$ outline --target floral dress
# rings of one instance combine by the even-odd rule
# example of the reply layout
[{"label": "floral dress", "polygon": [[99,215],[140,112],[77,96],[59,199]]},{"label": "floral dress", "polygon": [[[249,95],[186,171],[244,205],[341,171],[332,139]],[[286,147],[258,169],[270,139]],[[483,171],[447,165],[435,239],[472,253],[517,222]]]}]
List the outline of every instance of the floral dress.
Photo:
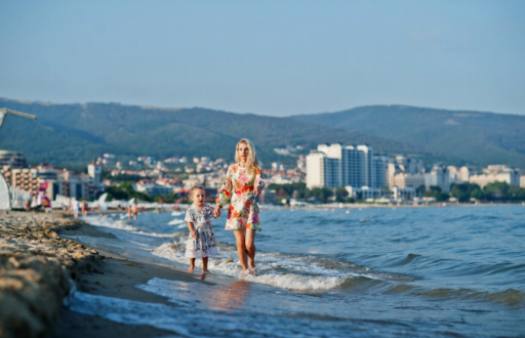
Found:
[{"label": "floral dress", "polygon": [[194,240],[190,233],[186,243],[186,249],[185,256],[188,258],[199,258],[212,256],[216,254],[216,243],[211,221],[213,210],[210,206],[206,205],[199,209],[192,204],[186,211],[185,222],[192,222],[196,233],[196,237]]},{"label": "floral dress", "polygon": [[226,176],[226,180],[224,184],[220,189],[217,198],[217,204],[221,206],[228,205],[227,216],[227,220],[225,226],[225,230],[235,230],[244,229],[261,230],[259,216],[259,209],[255,192],[255,186],[260,192],[263,187],[263,183],[261,179],[261,168],[255,167],[250,170],[236,163],[231,165],[228,169]]}]

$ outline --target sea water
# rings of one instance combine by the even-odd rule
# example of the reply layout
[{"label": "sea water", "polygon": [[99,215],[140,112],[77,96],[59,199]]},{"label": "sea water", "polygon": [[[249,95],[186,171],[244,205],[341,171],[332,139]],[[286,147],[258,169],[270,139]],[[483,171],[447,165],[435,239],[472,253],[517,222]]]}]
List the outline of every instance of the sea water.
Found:
[{"label": "sea water", "polygon": [[[262,230],[256,234],[257,257],[257,276],[240,277],[232,234],[223,229],[225,216],[213,222],[220,253],[218,257],[210,258],[210,274],[205,282],[188,282],[155,278],[135,287],[164,297],[169,301],[165,304],[149,303],[77,292],[71,298],[69,307],[76,312],[97,315],[120,323],[149,325],[187,336],[254,337],[452,337],[525,336],[525,207],[512,205],[408,208],[312,209],[262,208]],[[132,260],[169,265],[177,269],[187,269],[184,249],[187,233],[183,212],[141,214],[135,222],[121,215],[92,216],[85,219],[100,230],[115,235],[104,237],[77,236],[73,238],[89,245],[123,255]]]}]

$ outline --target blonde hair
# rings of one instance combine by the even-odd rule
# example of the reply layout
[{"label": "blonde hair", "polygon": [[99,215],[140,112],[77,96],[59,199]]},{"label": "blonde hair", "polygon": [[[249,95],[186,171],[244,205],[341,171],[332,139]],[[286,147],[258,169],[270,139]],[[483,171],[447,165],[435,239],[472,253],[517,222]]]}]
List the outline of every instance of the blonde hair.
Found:
[{"label": "blonde hair", "polygon": [[190,190],[190,201],[193,202],[194,192],[197,190],[202,190],[204,194],[205,198],[206,196],[206,191],[204,187],[199,185],[194,185]]},{"label": "blonde hair", "polygon": [[244,143],[248,147],[249,151],[248,157],[247,160],[248,167],[249,169],[256,168],[258,167],[258,163],[257,161],[255,148],[251,142],[247,139],[246,138],[242,138],[237,144],[235,148],[235,162],[238,163],[240,162],[240,158],[238,152],[239,145]]}]

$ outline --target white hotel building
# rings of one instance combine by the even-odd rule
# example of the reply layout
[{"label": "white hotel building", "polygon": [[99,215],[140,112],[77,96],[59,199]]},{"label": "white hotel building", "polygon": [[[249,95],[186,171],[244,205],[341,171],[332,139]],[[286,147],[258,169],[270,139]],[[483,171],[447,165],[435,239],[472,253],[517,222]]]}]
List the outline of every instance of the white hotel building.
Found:
[{"label": "white hotel building", "polygon": [[338,188],[342,187],[356,189],[381,189],[387,186],[386,177],[386,172],[388,160],[386,157],[374,156],[372,148],[365,145],[354,146],[350,145],[344,146],[340,144],[330,144],[332,145],[321,144],[306,157],[306,184],[309,189],[319,187],[334,188]]}]

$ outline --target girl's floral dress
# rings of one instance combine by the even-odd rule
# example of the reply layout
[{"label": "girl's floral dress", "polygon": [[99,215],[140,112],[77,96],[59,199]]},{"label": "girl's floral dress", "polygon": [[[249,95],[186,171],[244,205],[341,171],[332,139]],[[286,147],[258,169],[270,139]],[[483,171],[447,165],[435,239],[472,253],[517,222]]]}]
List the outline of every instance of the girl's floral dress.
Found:
[{"label": "girl's floral dress", "polygon": [[192,222],[196,233],[196,238],[192,239],[191,232],[186,242],[186,249],[185,256],[188,258],[199,258],[212,256],[216,254],[216,243],[211,221],[213,210],[210,206],[206,205],[199,209],[192,204],[186,211],[185,222]]},{"label": "girl's floral dress", "polygon": [[217,198],[217,202],[221,207],[228,205],[227,214],[227,220],[225,226],[225,230],[236,230],[245,229],[260,230],[259,209],[255,193],[256,186],[260,192],[263,187],[263,183],[261,179],[261,171],[259,167],[254,167],[250,170],[236,163],[231,165],[228,169],[226,176],[226,180],[224,184],[220,189]]}]

